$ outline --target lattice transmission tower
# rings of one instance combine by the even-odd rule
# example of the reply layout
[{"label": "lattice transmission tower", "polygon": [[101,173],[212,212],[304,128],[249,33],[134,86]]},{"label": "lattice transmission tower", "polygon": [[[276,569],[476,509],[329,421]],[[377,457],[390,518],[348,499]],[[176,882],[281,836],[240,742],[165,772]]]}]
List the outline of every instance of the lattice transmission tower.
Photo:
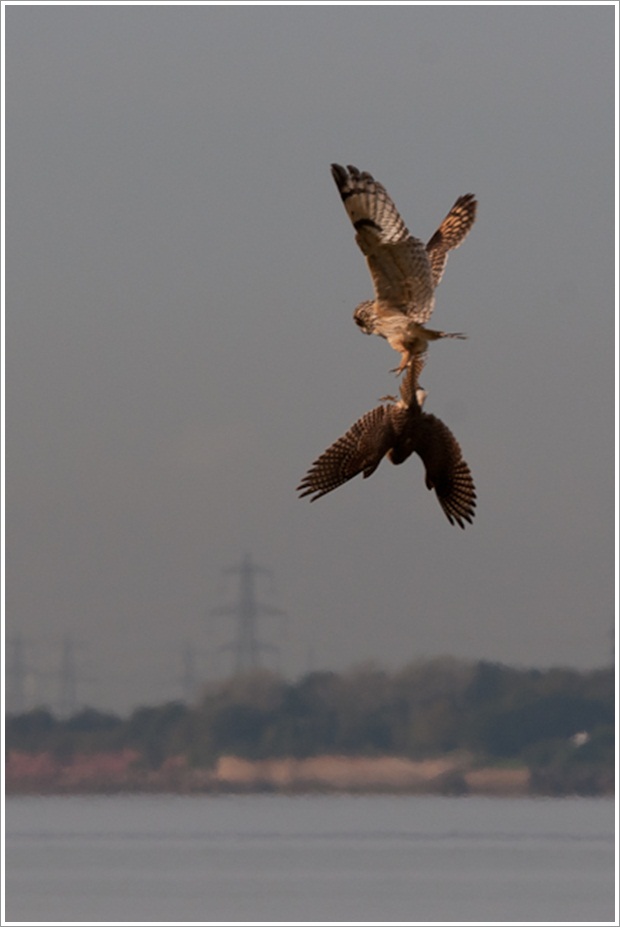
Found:
[{"label": "lattice transmission tower", "polygon": [[285,616],[285,612],[275,607],[258,602],[256,595],[256,577],[261,574],[271,576],[271,572],[252,562],[250,555],[246,553],[238,566],[230,567],[222,572],[229,574],[239,575],[238,599],[234,605],[217,607],[210,612],[214,615],[227,615],[237,619],[237,635],[235,640],[224,645],[221,649],[233,651],[233,669],[236,674],[260,668],[260,653],[271,652],[279,655],[280,650],[277,646],[260,640],[258,634],[258,622],[261,617],[272,616]]}]

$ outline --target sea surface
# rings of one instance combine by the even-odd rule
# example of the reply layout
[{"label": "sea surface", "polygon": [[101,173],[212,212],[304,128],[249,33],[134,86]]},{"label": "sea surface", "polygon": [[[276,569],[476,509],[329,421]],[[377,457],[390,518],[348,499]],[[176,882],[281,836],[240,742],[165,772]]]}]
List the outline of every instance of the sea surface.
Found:
[{"label": "sea surface", "polygon": [[6,802],[6,922],[139,922],[160,923],[248,921],[506,922],[580,921],[601,923],[614,921],[614,801],[607,799],[509,799],[466,797],[341,796],[297,797],[255,795],[250,796],[9,797]]}]

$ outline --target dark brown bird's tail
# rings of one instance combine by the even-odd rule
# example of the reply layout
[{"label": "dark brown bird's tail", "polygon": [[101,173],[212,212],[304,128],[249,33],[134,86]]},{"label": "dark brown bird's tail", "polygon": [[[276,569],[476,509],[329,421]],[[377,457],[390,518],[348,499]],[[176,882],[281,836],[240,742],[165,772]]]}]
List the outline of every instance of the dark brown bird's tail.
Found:
[{"label": "dark brown bird's tail", "polygon": [[428,353],[424,352],[425,353],[413,355],[407,367],[400,385],[400,392],[402,400],[406,407],[410,408],[415,404],[421,409],[427,394],[420,385],[419,380],[422,371],[425,365]]}]

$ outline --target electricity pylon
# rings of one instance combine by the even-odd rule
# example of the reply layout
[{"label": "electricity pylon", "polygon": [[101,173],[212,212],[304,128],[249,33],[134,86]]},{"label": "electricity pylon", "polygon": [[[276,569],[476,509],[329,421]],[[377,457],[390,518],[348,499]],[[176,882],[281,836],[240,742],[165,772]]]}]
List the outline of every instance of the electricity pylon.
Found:
[{"label": "electricity pylon", "polygon": [[10,649],[6,667],[7,671],[7,708],[11,713],[20,714],[25,711],[26,701],[26,666],[24,641],[20,633],[7,641]]},{"label": "electricity pylon", "polygon": [[70,631],[62,635],[60,657],[58,670],[50,674],[57,680],[58,687],[57,692],[57,712],[60,717],[69,718],[83,708],[83,700],[78,698],[78,687],[81,689],[83,683],[92,683],[97,681],[97,677],[87,673],[83,673],[78,665],[78,651],[87,645],[82,641],[77,639]]},{"label": "electricity pylon", "polygon": [[239,596],[236,604],[229,606],[222,606],[214,609],[210,612],[215,615],[231,615],[237,619],[237,635],[236,640],[225,645],[221,649],[234,651],[234,673],[240,673],[258,668],[260,664],[259,653],[267,651],[279,654],[279,648],[259,640],[257,632],[258,618],[265,616],[284,616],[284,612],[278,608],[260,603],[256,600],[255,577],[259,574],[267,574],[271,572],[251,562],[251,556],[246,553],[240,565],[223,570],[226,574],[234,573],[239,575]]},{"label": "electricity pylon", "polygon": [[78,708],[78,699],[77,695],[78,675],[76,662],[75,641],[72,635],[68,633],[63,636],[59,675],[59,714],[63,717],[69,717],[75,714]]}]

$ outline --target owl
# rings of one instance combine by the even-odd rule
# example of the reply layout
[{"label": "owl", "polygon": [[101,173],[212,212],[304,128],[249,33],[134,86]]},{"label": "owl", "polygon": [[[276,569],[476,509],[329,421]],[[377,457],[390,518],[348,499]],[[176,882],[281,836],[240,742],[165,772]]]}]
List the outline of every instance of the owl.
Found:
[{"label": "owl", "polygon": [[331,170],[347,213],[356,231],[356,241],[365,256],[374,285],[375,299],[362,302],[354,311],[354,320],[365,334],[380,334],[402,357],[396,371],[401,374],[415,354],[425,354],[429,342],[442,338],[464,338],[463,333],[451,333],[425,328],[435,306],[435,290],[443,275],[449,251],[458,247],[467,235],[476,218],[477,202],[472,193],[460,197],[426,245],[410,234],[387,191],[368,173],[350,165],[346,168],[332,163]]}]

